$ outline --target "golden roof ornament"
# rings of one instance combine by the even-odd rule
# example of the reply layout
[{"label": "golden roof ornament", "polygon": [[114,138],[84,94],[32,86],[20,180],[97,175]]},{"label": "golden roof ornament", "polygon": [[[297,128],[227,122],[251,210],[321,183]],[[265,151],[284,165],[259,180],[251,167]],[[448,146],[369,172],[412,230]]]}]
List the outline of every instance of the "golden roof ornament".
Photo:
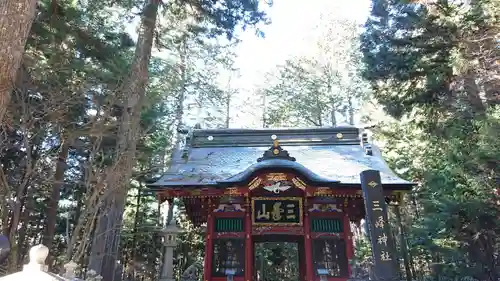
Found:
[{"label": "golden roof ornament", "polygon": [[264,160],[275,159],[280,159],[293,161],[297,160],[293,157],[290,157],[289,153],[280,146],[278,138],[276,135],[272,135],[271,138],[273,140],[273,144],[271,148],[265,151],[263,157],[257,159],[258,163]]}]

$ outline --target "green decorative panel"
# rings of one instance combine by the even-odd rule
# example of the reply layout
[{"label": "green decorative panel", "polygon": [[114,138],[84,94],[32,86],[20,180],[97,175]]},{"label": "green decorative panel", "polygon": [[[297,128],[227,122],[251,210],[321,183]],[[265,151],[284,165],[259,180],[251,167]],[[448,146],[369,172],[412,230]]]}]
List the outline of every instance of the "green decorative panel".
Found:
[{"label": "green decorative panel", "polygon": [[343,231],[343,222],[341,219],[321,218],[312,218],[311,221],[311,231],[314,232],[318,232],[337,233],[342,233]]},{"label": "green decorative panel", "polygon": [[243,232],[244,230],[244,219],[242,218],[215,218],[215,232]]}]

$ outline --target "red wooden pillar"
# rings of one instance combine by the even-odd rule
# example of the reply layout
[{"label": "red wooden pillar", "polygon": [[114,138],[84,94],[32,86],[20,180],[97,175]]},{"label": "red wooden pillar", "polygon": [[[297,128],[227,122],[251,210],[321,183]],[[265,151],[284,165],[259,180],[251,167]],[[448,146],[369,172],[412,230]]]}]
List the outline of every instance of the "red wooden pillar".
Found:
[{"label": "red wooden pillar", "polygon": [[305,253],[305,264],[306,262],[305,269],[306,267],[305,281],[313,281],[314,279],[314,268],[313,263],[314,263],[312,255],[312,239],[310,233],[311,233],[310,224],[310,217],[308,213],[307,202],[307,197],[304,206],[304,229],[305,239],[304,243]]},{"label": "red wooden pillar", "polygon": [[208,200],[208,208],[207,223],[206,244],[204,262],[204,280],[207,281],[211,281],[212,277],[212,269],[213,247],[213,237],[214,231],[213,224],[214,226],[213,211],[213,207],[210,198]]},{"label": "red wooden pillar", "polygon": [[248,196],[246,198],[246,205],[245,228],[245,281],[253,281],[253,269],[252,264],[253,266],[254,253],[252,237],[251,207]]},{"label": "red wooden pillar", "polygon": [[[343,226],[344,230],[344,234],[346,246],[346,256],[348,261],[349,261],[354,257],[354,245],[353,243],[354,239],[353,239],[350,225],[350,221],[348,211],[349,210],[348,205],[349,202],[347,198],[346,198],[344,202],[344,224]],[[351,269],[350,262],[348,264],[348,273],[350,277],[351,275]]]}]

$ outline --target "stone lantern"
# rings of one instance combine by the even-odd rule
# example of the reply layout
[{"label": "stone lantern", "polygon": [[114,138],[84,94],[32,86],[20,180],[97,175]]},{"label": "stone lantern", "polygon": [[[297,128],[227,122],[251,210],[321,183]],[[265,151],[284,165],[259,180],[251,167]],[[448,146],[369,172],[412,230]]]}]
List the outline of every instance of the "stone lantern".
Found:
[{"label": "stone lantern", "polygon": [[174,281],[173,270],[173,256],[175,248],[177,245],[177,237],[180,231],[180,230],[176,224],[176,220],[172,219],[170,224],[168,225],[161,231],[163,235],[163,243],[165,248],[164,255],[163,263],[160,277],[160,281]]}]

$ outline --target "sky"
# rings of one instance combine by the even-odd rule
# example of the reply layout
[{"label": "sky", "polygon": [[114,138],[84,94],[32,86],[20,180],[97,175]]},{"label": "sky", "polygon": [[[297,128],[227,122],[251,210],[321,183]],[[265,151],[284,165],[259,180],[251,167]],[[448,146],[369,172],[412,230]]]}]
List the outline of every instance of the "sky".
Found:
[{"label": "sky", "polygon": [[[236,50],[235,67],[239,69],[239,75],[231,77],[230,88],[239,90],[238,99],[234,101],[232,107],[230,127],[235,128],[261,127],[261,108],[249,108],[249,100],[255,95],[256,91],[264,85],[266,73],[271,71],[288,59],[297,56],[309,56],[314,50],[315,27],[320,23],[320,16],[330,18],[355,20],[361,25],[365,22],[369,14],[370,0],[272,0],[273,4],[269,6],[262,0],[258,0],[271,21],[269,25],[259,25],[258,28],[265,33],[264,38],[257,36],[254,28],[236,31],[236,35],[241,41]],[[190,117],[184,122],[189,126],[193,126],[205,117],[205,109],[198,109],[194,116]],[[138,18],[127,26],[127,30],[135,40],[137,37],[136,28],[139,20]],[[222,88],[227,87],[230,74],[226,73],[220,76],[219,82]],[[252,101],[252,106],[259,107],[258,102]],[[156,52],[157,57],[162,55]]]},{"label": "sky", "polygon": [[[239,89],[242,93],[241,99],[245,101],[245,95],[250,96],[255,94],[256,90],[265,83],[265,74],[294,56],[309,56],[316,46],[313,46],[316,27],[319,23],[320,16],[342,19],[348,19],[356,21],[361,24],[365,22],[369,14],[370,0],[274,0],[272,7],[264,6],[266,12],[271,20],[271,24],[259,27],[264,33],[266,37],[262,38],[255,35],[255,30],[250,29],[243,32],[241,30],[237,35],[242,41],[236,49],[236,66],[239,70],[239,78],[231,80],[232,87]],[[260,119],[254,115],[257,109],[251,113],[239,111],[237,107],[232,114],[231,127],[259,127]]]},{"label": "sky", "polygon": [[310,54],[312,39],[315,27],[319,22],[319,17],[323,14],[329,17],[349,19],[364,23],[369,13],[369,0],[275,0],[273,5],[265,9],[270,18],[272,23],[266,26],[258,26],[265,34],[265,38],[258,38],[251,29],[238,34],[242,41],[237,49],[237,56],[236,63],[240,71],[242,78],[240,82],[242,87],[252,86],[260,80],[264,74],[275,66],[280,64],[290,57]]}]

